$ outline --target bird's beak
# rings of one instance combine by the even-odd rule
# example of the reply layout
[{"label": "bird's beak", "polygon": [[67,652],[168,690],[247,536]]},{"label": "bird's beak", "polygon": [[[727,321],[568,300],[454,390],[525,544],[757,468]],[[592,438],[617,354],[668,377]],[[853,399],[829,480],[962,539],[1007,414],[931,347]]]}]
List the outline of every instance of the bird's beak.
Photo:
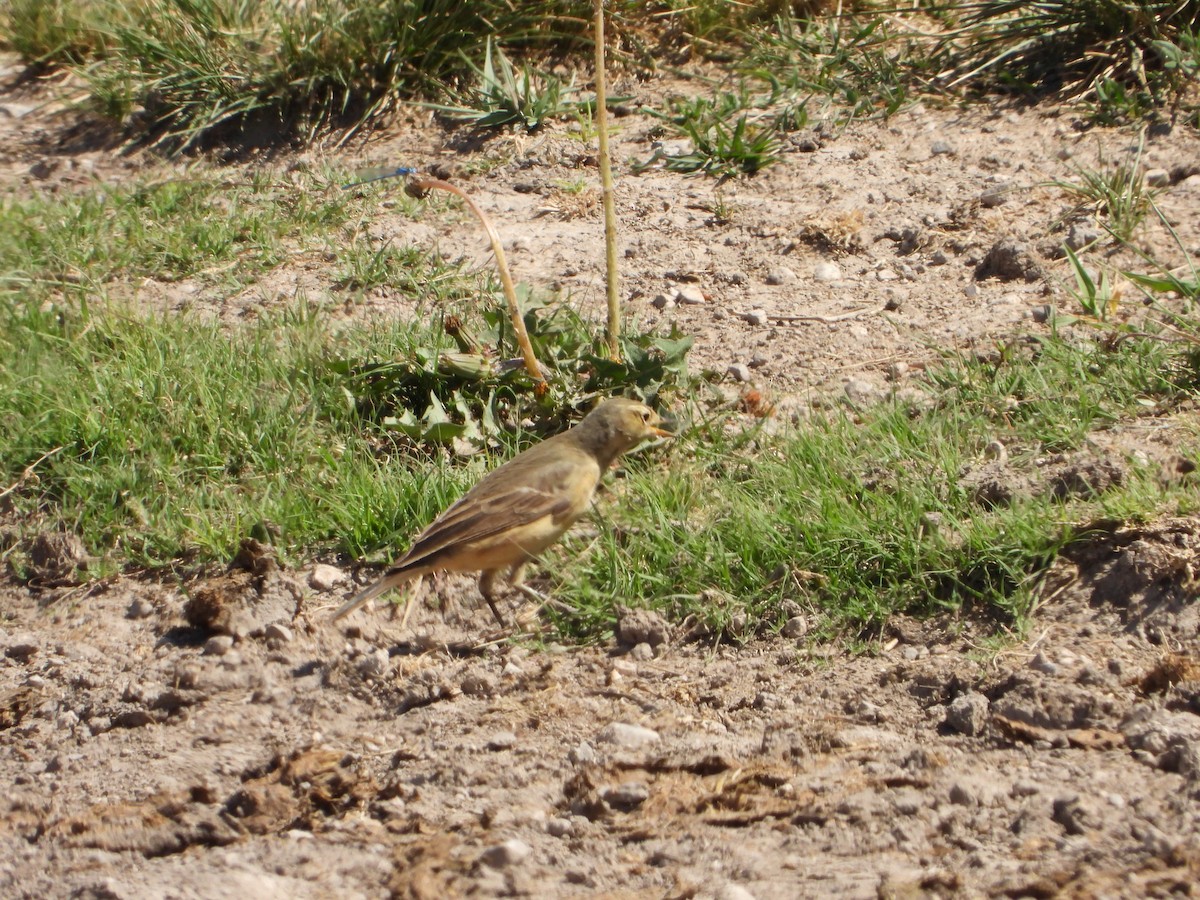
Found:
[{"label": "bird's beak", "polygon": [[675,437],[674,433],[658,426],[651,426],[648,432],[657,437],[666,438]]}]

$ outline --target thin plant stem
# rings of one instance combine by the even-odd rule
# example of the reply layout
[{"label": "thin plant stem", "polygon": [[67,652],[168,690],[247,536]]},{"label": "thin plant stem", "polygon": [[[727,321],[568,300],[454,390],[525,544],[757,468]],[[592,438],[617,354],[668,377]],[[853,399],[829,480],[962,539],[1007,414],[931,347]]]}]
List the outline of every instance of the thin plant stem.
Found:
[{"label": "thin plant stem", "polygon": [[621,315],[617,250],[617,230],[614,191],[608,136],[607,117],[604,17],[604,0],[596,0],[595,35],[596,71],[595,75],[596,113],[599,147],[598,157],[601,176],[605,232],[607,306],[608,312],[606,338],[611,359],[619,363],[621,357],[619,340],[621,325]]}]

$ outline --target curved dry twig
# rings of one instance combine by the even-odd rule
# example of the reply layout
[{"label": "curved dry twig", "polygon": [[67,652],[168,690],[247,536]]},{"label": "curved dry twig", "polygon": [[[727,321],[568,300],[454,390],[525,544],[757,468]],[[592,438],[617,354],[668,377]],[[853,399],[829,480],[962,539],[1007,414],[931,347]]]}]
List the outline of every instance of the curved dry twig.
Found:
[{"label": "curved dry twig", "polygon": [[421,191],[436,189],[447,191],[461,197],[483,225],[488,235],[496,261],[502,287],[508,304],[510,316],[526,369],[537,385],[544,386],[546,381],[536,357],[526,329],[499,234],[482,210],[465,191],[446,181],[428,176],[414,176],[411,181],[413,187]]}]

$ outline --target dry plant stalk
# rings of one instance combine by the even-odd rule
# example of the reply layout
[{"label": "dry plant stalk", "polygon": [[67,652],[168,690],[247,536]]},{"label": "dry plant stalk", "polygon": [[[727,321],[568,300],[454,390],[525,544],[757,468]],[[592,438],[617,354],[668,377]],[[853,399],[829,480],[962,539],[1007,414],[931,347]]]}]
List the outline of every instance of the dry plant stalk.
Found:
[{"label": "dry plant stalk", "polygon": [[595,33],[595,63],[596,123],[598,130],[599,151],[598,158],[601,176],[605,231],[607,306],[608,312],[606,335],[610,358],[618,363],[621,358],[619,340],[621,321],[618,263],[617,259],[615,199],[608,139],[604,23],[604,0],[596,0]]},{"label": "dry plant stalk", "polygon": [[526,368],[540,393],[545,390],[546,382],[528,336],[499,234],[481,209],[466,192],[451,183],[433,177],[415,176],[410,183],[418,191],[437,189],[444,190],[459,196],[482,223],[488,235],[495,258],[503,290],[508,304],[510,316]]}]

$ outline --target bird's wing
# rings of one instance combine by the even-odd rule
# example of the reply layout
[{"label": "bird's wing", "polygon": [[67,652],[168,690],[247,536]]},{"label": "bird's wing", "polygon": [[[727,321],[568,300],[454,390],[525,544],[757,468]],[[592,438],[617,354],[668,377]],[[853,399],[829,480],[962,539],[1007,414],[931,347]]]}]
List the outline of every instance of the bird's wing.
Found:
[{"label": "bird's wing", "polygon": [[505,531],[527,525],[548,516],[558,519],[577,514],[590,498],[599,475],[598,468],[567,459],[547,461],[528,472],[504,472],[505,477],[494,479],[486,478],[449,508],[418,536],[408,552],[388,573],[417,566],[436,565],[439,556]]}]

